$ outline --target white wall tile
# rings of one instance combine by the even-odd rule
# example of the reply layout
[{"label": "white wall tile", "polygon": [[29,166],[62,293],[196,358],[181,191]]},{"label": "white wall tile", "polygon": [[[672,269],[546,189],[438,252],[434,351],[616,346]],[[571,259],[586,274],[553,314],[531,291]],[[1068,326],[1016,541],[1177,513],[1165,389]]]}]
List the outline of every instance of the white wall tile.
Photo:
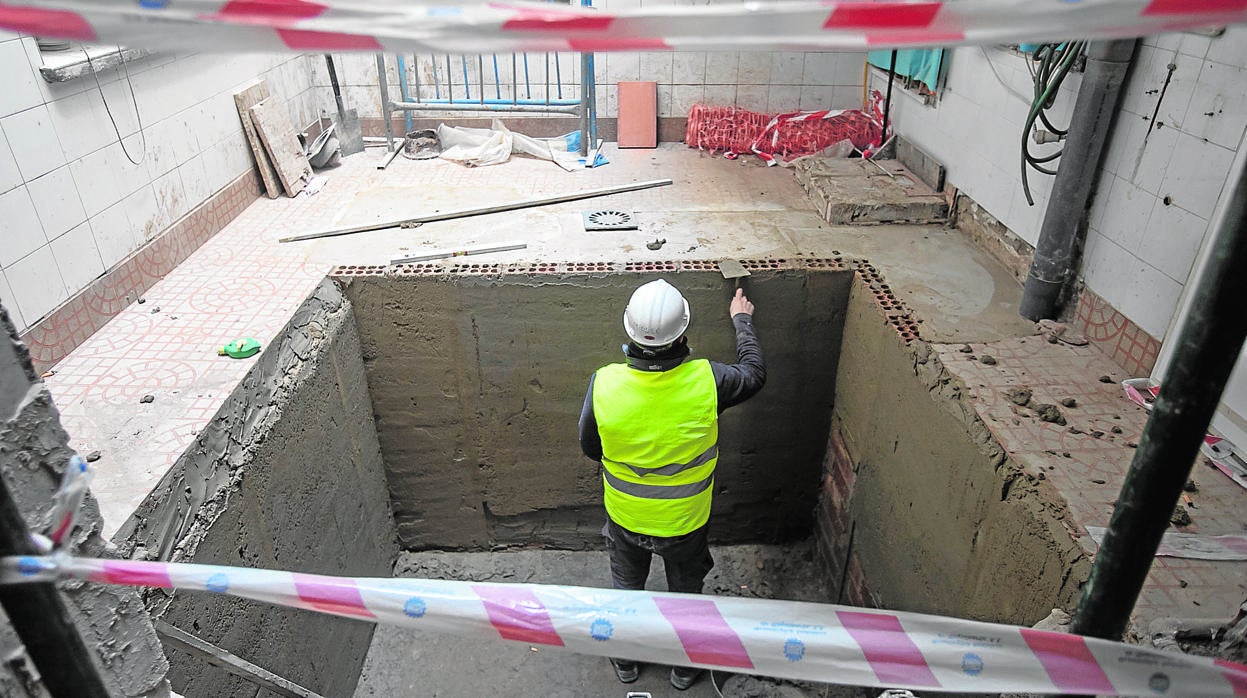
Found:
[{"label": "white wall tile", "polygon": [[737,72],[738,85],[765,85],[770,84],[771,57],[769,52],[743,51],[739,53]]},{"label": "white wall tile", "polygon": [[640,53],[612,53],[609,58],[608,71],[608,83],[613,84],[620,82],[640,80]]},{"label": "white wall tile", "polygon": [[800,107],[801,87],[797,85],[770,85],[768,94],[767,113],[776,113],[798,111]]},{"label": "white wall tile", "polygon": [[84,288],[104,272],[105,268],[98,250],[89,223],[85,222],[53,240],[50,245],[62,278],[71,295]]},{"label": "white wall tile", "polygon": [[8,267],[4,271],[24,318],[32,325],[36,323],[69,297],[69,293],[60,273],[58,266],[49,246],[44,246]]},{"label": "white wall tile", "polygon": [[673,67],[673,61],[671,52],[654,53],[649,52],[639,54],[639,74],[641,80],[658,82],[660,84],[668,84],[672,83]]},{"label": "white wall tile", "polygon": [[801,88],[799,108],[803,110],[818,110],[831,108],[834,101],[834,92],[836,88],[831,86],[816,86],[806,85]]},{"label": "white wall tile", "polygon": [[1177,129],[1167,128],[1151,129],[1147,134],[1143,149],[1143,153],[1130,173],[1130,180],[1145,190],[1155,194],[1160,194],[1179,135]]},{"label": "white wall tile", "polygon": [[129,217],[127,206],[123,200],[90,218],[89,224],[100,255],[105,268],[110,269],[123,260],[139,247],[141,240],[137,227],[133,225]]},{"label": "white wall tile", "polygon": [[735,101],[736,106],[752,111],[766,113],[769,88],[767,85],[746,85],[742,84],[737,87]]},{"label": "white wall tile", "polygon": [[832,100],[830,107],[836,109],[860,109],[862,106],[862,92],[860,86],[850,85],[839,85],[832,88]]},{"label": "white wall tile", "polygon": [[154,180],[152,185],[160,213],[163,228],[173,223],[190,211],[198,202],[189,202],[181,177],[180,169],[175,169]]},{"label": "white wall tile", "polygon": [[707,52],[705,80],[707,85],[736,85],[738,81],[738,67],[739,57],[736,52]]},{"label": "white wall tile", "polygon": [[1126,112],[1119,112],[1115,121],[1112,133],[1106,147],[1101,169],[1130,179],[1134,176],[1136,163],[1140,160],[1143,151],[1144,141],[1150,127],[1150,123],[1136,115]]},{"label": "white wall tile", "polygon": [[161,211],[152,187],[148,185],[142,187],[128,196],[123,200],[122,204],[126,210],[126,214],[131,224],[135,229],[134,233],[137,239],[138,243],[135,249],[156,236],[162,228],[161,223]]},{"label": "white wall tile", "polygon": [[6,268],[46,244],[47,239],[26,186],[20,186],[0,195],[0,242],[0,267]]},{"label": "white wall tile", "polygon": [[4,133],[0,130],[0,194],[19,185],[24,181],[9,147]]},{"label": "white wall tile", "polygon": [[104,110],[104,103],[98,91],[90,90],[49,102],[48,108],[64,154],[67,160],[79,159],[95,151],[116,140]]},{"label": "white wall tile", "polygon": [[1232,149],[1237,147],[1247,126],[1247,69],[1210,61],[1205,61],[1191,99],[1184,123],[1186,132],[1203,138],[1217,145]]},{"label": "white wall tile", "polygon": [[1205,59],[1239,67],[1247,67],[1247,25],[1241,25],[1228,26],[1223,35],[1213,40],[1210,44]]},{"label": "white wall tile", "polygon": [[1114,178],[1113,184],[1105,199],[1104,212],[1099,224],[1099,232],[1127,251],[1136,254],[1148,223],[1155,200],[1155,196],[1125,180]]},{"label": "white wall tile", "polygon": [[841,78],[841,59],[839,54],[832,52],[805,52],[804,58],[803,81],[805,85],[836,85]]},{"label": "white wall tile", "polygon": [[68,166],[63,166],[45,175],[27,182],[27,187],[48,239],[54,239],[86,220],[86,214],[77,190],[75,182]]},{"label": "white wall tile", "polygon": [[673,85],[671,93],[671,111],[673,116],[686,117],[693,106],[702,102],[704,94],[704,87],[700,85]]},{"label": "white wall tile", "polygon": [[[149,181],[146,165],[142,163],[135,165],[129,159],[120,142],[115,142],[69,164],[88,217],[92,217],[139,188]],[[141,149],[140,139],[135,135],[126,140],[132,154]]]},{"label": "white wall tile", "polygon": [[30,65],[25,49],[20,41],[7,41],[0,44],[0,118],[43,104],[44,99],[37,83],[38,78]]},{"label": "white wall tile", "polygon": [[804,70],[804,54],[797,52],[772,52],[771,57],[770,81],[772,85],[798,86],[802,85]]},{"label": "white wall tile", "polygon": [[24,332],[28,327],[21,312],[6,276],[0,271],[0,303],[8,314],[18,333]]},{"label": "white wall tile", "polygon": [[1196,137],[1183,133],[1178,135],[1173,154],[1166,171],[1160,195],[1171,195],[1176,204],[1204,218],[1210,218],[1230,170],[1235,152],[1206,142]]},{"label": "white wall tile", "polygon": [[673,56],[673,83],[679,85],[690,85],[703,86],[706,81],[706,54],[702,52],[675,52]]},{"label": "white wall tile", "polygon": [[29,180],[42,175],[64,164],[66,160],[63,153],[47,108],[43,104],[0,119],[11,150],[24,179]]},{"label": "white wall tile", "polygon": [[[1151,117],[1159,101],[1160,109],[1156,118],[1170,126],[1181,125],[1202,65],[1202,60],[1141,45],[1137,50],[1130,78],[1123,91],[1121,108],[1138,115]],[[1176,66],[1171,78],[1167,67],[1171,63]]]},{"label": "white wall tile", "polygon": [[709,106],[732,106],[736,100],[737,87],[733,85],[729,85],[707,84],[704,90],[703,103]]},{"label": "white wall tile", "polygon": [[1185,283],[1208,228],[1208,221],[1193,214],[1175,205],[1165,205],[1162,200],[1155,200],[1146,230],[1140,242],[1138,256],[1145,262],[1153,266],[1178,283]]}]

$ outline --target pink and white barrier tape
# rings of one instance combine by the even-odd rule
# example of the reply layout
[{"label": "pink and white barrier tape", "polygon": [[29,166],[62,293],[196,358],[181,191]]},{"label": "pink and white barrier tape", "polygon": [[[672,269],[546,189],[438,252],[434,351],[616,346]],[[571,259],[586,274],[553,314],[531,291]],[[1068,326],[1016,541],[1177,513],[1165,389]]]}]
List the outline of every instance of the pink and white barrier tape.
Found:
[{"label": "pink and white barrier tape", "polygon": [[1039,693],[1043,694],[1247,696],[1247,665],[1034,629],[922,615],[810,603],[532,584],[498,584],[416,579],[344,578],[222,566],[54,557],[9,557],[0,559],[0,584],[71,578],[103,583],[215,592],[335,615],[475,638],[496,638],[590,654],[822,682],[929,691]]},{"label": "pink and white barrier tape", "polygon": [[826,1],[657,5],[609,11],[533,2],[484,2],[440,5],[410,2],[339,0],[10,0],[0,3],[0,29],[46,37],[182,51],[330,51],[475,53],[520,51],[803,50],[862,50],[873,48],[976,44],[1033,43],[1037,41],[1128,37],[1247,21],[1247,4],[1241,0],[997,0],[842,2]]},{"label": "pink and white barrier tape", "polygon": [[[1167,531],[1163,535],[1161,543],[1155,556],[1225,561],[1240,560],[1247,560],[1247,536],[1235,535],[1206,536]],[[1103,527],[1086,526],[1087,532],[1098,545],[1102,544],[1107,529]]]}]

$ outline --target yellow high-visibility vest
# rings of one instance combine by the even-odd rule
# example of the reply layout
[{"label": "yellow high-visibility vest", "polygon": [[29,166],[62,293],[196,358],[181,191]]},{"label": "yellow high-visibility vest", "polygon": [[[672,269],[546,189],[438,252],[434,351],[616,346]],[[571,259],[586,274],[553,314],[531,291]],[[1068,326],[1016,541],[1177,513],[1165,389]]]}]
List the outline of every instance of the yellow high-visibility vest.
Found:
[{"label": "yellow high-visibility vest", "polygon": [[647,535],[669,537],[687,534],[706,524],[710,514],[718,436],[717,387],[709,361],[699,358],[663,372],[635,370],[622,363],[605,366],[597,371],[593,388],[593,409],[601,439],[605,505],[610,518],[625,529]]}]

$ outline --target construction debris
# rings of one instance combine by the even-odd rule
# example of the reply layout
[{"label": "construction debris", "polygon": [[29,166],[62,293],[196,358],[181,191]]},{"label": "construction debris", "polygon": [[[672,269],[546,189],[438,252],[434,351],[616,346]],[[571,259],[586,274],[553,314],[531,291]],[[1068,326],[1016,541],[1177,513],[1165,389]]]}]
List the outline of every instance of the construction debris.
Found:
[{"label": "construction debris", "polygon": [[390,265],[408,264],[423,261],[506,251],[525,249],[528,244],[521,242],[511,242],[509,243],[493,243],[458,249],[431,251],[427,253],[391,260]]},{"label": "construction debris", "polygon": [[483,215],[567,202],[670,185],[674,182],[670,179],[661,179],[581,191],[572,193],[482,207],[433,214],[395,221],[381,222],[281,238],[278,242],[285,243],[401,227],[411,227],[417,224]]}]

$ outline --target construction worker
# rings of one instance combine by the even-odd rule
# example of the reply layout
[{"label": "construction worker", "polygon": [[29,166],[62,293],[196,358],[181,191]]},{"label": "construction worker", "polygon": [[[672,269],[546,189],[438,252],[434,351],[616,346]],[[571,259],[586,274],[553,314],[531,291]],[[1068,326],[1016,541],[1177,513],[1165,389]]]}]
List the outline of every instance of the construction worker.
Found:
[{"label": "construction worker", "polygon": [[[677,289],[663,279],[641,285],[632,295],[623,317],[624,328],[631,341],[623,347],[627,362],[604,366],[592,376],[578,427],[582,452],[601,463],[607,521],[603,529],[615,589],[644,590],[653,554],[663,557],[669,592],[701,593],[704,579],[713,566],[707,531],[718,451],[718,414],[758,393],[765,381],[765,365],[752,320],[754,306],[739,288],[728,307],[736,335],[738,363],[729,365],[703,359],[691,359],[685,333],[690,321],[689,305]],[[702,670],[673,666],[669,681],[680,691],[694,685]],[[619,681],[632,684],[639,676],[639,663],[630,660],[610,659]]]}]

